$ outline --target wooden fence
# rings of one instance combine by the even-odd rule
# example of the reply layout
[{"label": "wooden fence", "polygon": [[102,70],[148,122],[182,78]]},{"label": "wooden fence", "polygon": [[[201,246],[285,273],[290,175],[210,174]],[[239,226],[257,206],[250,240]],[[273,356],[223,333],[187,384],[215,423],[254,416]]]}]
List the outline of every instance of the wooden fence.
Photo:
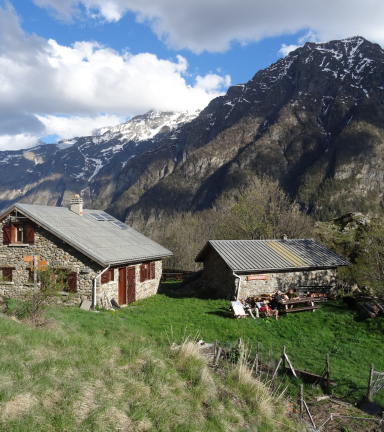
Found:
[{"label": "wooden fence", "polygon": [[163,269],[162,271],[162,275],[161,279],[164,281],[171,280],[182,281],[186,279],[194,273],[193,271],[189,271],[170,269]]}]

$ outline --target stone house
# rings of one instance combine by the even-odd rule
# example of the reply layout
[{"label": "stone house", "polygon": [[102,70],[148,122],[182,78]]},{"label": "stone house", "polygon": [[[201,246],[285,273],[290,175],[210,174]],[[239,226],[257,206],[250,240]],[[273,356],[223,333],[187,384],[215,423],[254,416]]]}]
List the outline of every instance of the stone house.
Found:
[{"label": "stone house", "polygon": [[230,299],[236,299],[275,293],[278,289],[285,292],[292,288],[296,291],[299,287],[308,291],[319,287],[331,290],[335,287],[338,266],[346,266],[352,263],[312,239],[287,239],[283,240],[209,240],[194,261],[204,263],[203,276],[204,286],[215,289],[218,296]]},{"label": "stone house", "polygon": [[63,300],[70,299],[70,303],[77,303],[83,300],[91,300],[93,305],[108,305],[108,301],[114,299],[119,305],[125,305],[158,293],[162,271],[162,258],[173,255],[171,252],[103,211],[83,209],[83,200],[76,194],[71,202],[71,208],[33,205],[17,203],[0,214],[0,294],[7,297],[22,298],[33,286],[33,263],[30,258],[36,254],[40,263],[44,264],[65,278],[67,292],[61,293]]}]

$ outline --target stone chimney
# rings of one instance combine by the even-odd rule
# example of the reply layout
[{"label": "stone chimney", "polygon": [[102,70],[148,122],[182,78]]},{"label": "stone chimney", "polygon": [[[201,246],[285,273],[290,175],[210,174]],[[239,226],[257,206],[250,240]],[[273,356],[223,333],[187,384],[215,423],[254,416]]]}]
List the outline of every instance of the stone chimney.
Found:
[{"label": "stone chimney", "polygon": [[75,194],[70,203],[71,204],[70,209],[72,211],[81,216],[83,216],[83,199],[77,194]]}]

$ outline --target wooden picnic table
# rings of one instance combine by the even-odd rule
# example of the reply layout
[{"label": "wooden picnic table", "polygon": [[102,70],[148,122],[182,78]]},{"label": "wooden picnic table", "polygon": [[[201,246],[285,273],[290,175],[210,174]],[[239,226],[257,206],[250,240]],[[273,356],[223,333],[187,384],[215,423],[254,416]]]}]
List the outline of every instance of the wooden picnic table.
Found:
[{"label": "wooden picnic table", "polygon": [[[282,300],[278,303],[285,306],[285,312],[288,313],[300,312],[301,311],[309,310],[316,311],[314,310],[322,307],[320,305],[316,305],[313,303],[318,302],[322,302],[326,301],[324,298],[320,297],[317,298],[313,297],[298,297],[300,298],[295,298],[286,300]],[[288,305],[303,304],[303,305],[307,304],[309,303],[312,305],[310,306],[288,308]]]}]

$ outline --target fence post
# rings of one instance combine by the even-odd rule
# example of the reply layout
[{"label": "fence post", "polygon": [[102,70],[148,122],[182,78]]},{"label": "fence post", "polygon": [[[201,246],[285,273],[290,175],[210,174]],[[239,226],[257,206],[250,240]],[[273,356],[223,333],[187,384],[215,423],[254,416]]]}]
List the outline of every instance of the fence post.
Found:
[{"label": "fence post", "polygon": [[329,354],[326,354],[326,362],[327,378],[327,391],[329,395],[330,393],[330,371],[329,358]]},{"label": "fence post", "polygon": [[217,366],[221,353],[222,350],[220,346],[217,351],[216,358],[215,356],[214,362],[214,366]]},{"label": "fence post", "polygon": [[286,364],[285,364],[286,348],[284,344],[283,348],[283,352],[282,356],[283,360],[283,373],[285,373]]},{"label": "fence post", "polygon": [[303,397],[303,386],[301,383],[300,388],[300,418],[303,419],[304,414]]},{"label": "fence post", "polygon": [[371,363],[370,369],[370,373],[369,380],[368,384],[367,395],[366,394],[367,401],[371,401],[371,388],[373,376],[374,369],[374,365],[372,364]]},{"label": "fence post", "polygon": [[215,339],[214,342],[214,358],[215,358],[217,351],[217,339]]},{"label": "fence post", "polygon": [[259,358],[260,347],[260,343],[258,341],[257,343],[257,349],[254,363],[255,367],[255,378],[258,374]]}]

